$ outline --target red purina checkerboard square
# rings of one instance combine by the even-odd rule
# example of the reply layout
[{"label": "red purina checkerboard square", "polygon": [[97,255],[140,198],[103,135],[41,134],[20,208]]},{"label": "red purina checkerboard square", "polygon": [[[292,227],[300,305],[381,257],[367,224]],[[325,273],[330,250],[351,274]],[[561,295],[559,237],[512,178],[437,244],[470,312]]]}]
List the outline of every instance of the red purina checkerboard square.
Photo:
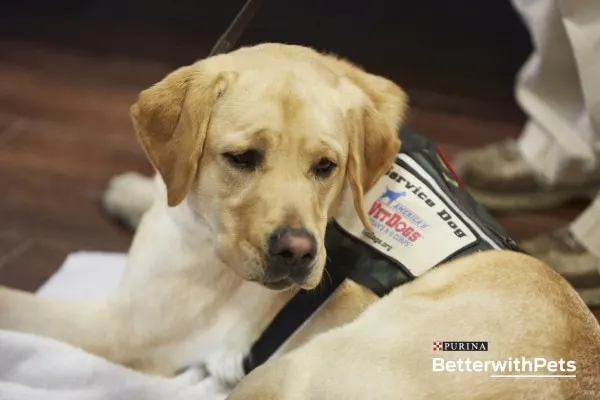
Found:
[{"label": "red purina checkerboard square", "polygon": [[439,351],[443,351],[443,342],[439,341],[434,341],[433,344],[433,351],[435,352]]}]

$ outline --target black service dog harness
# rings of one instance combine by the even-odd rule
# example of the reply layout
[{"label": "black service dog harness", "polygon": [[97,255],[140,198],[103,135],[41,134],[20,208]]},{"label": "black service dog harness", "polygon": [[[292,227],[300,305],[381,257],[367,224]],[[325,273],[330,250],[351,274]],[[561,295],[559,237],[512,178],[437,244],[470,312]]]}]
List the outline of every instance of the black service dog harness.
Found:
[{"label": "black service dog harness", "polygon": [[287,339],[322,305],[345,279],[350,279],[367,287],[379,296],[384,296],[396,287],[411,281],[431,269],[443,263],[475,252],[492,249],[521,251],[517,245],[487,211],[470,196],[436,144],[432,141],[405,127],[399,135],[402,142],[401,151],[392,167],[365,196],[365,202],[374,232],[367,232],[357,216],[352,199],[343,200],[339,217],[328,225],[325,240],[327,254],[326,277],[316,292],[301,291],[284,307],[254,344],[244,361],[244,372],[248,373],[268,360]]}]

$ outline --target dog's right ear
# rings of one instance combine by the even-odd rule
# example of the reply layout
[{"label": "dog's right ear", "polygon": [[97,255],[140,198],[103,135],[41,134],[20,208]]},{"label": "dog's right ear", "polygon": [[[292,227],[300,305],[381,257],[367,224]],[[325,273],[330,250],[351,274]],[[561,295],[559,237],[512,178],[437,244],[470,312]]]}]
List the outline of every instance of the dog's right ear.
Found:
[{"label": "dog's right ear", "polygon": [[190,66],[183,67],[169,74],[161,81],[141,92],[137,101],[130,109],[133,122],[142,146],[150,161],[161,176],[167,188],[169,206],[175,206],[181,203],[188,193],[197,174],[198,166],[207,132],[212,110],[218,98],[226,89],[232,78],[230,73],[212,74],[207,73],[201,62]]},{"label": "dog's right ear", "polygon": [[347,119],[349,135],[348,180],[354,196],[354,204],[359,218],[367,231],[373,231],[371,222],[364,204],[364,196],[391,167],[400,149],[401,144],[398,135],[398,129],[404,123],[408,98],[406,93],[395,83],[385,78],[368,73],[348,62],[328,55],[325,59],[330,66],[362,91],[365,100],[360,108],[349,110]]}]

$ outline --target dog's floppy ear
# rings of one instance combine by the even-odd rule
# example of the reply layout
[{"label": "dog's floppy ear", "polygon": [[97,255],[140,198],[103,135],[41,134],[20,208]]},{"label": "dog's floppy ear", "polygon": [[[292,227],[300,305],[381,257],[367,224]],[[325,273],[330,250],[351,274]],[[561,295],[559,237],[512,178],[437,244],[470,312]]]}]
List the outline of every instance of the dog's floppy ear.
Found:
[{"label": "dog's floppy ear", "polygon": [[158,83],[141,92],[137,101],[131,108],[131,116],[142,146],[150,161],[161,176],[167,188],[169,206],[175,206],[182,202],[189,191],[196,176],[199,162],[207,132],[212,109],[218,98],[226,89],[231,78],[230,74],[208,74],[201,63],[183,67],[171,73]]},{"label": "dog's floppy ear", "polygon": [[364,193],[368,192],[382,176],[391,167],[400,148],[400,141],[398,137],[398,130],[405,118],[407,107],[407,95],[402,89],[390,80],[374,75],[365,72],[359,68],[343,60],[330,58],[335,64],[337,70],[365,93],[367,99],[360,108],[351,110],[347,119],[350,136],[349,156],[347,169],[348,179],[353,193],[355,209],[366,230],[372,231],[372,227],[364,206]]}]

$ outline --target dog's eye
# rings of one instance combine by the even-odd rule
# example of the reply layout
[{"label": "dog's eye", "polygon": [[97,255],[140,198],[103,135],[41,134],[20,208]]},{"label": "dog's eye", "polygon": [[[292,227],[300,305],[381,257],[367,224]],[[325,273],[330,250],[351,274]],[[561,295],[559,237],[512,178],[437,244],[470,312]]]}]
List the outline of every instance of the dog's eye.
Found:
[{"label": "dog's eye", "polygon": [[259,167],[262,160],[263,156],[261,152],[257,150],[249,150],[244,152],[236,153],[229,152],[222,155],[228,163],[237,168],[240,169],[252,171]]},{"label": "dog's eye", "polygon": [[322,158],[312,167],[313,171],[318,177],[325,178],[331,175],[331,174],[337,166],[334,162],[326,158]]}]

